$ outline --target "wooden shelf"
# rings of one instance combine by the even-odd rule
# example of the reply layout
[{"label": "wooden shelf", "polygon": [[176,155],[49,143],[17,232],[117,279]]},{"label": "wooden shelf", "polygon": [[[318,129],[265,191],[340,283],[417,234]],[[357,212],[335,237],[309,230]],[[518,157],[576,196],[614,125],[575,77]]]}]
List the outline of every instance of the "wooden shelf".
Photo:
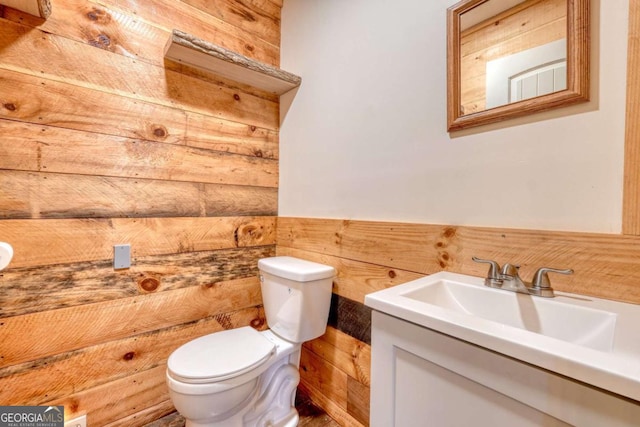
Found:
[{"label": "wooden shelf", "polygon": [[0,0],[0,6],[7,6],[27,13],[32,15],[46,19],[50,16],[51,12],[51,7],[50,0]]},{"label": "wooden shelf", "polygon": [[299,86],[302,79],[298,76],[280,69],[254,60],[209,42],[200,39],[178,30],[173,30],[172,35],[165,48],[165,58],[218,74],[223,77],[280,95]]}]

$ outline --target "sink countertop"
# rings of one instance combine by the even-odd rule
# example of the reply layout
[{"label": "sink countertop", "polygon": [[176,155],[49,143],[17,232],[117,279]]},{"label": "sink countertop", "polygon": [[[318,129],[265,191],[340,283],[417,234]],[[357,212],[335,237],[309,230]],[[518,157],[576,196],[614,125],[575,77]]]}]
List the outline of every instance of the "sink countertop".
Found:
[{"label": "sink countertop", "polygon": [[[483,278],[447,272],[442,272],[366,295],[365,304],[373,309],[474,344],[506,355],[522,361],[640,402],[640,305],[628,304],[581,295],[557,292],[555,298],[543,298],[485,287]],[[580,314],[581,307],[590,312],[601,311],[605,320],[609,316],[614,320],[615,328],[609,347],[602,350],[535,332],[494,320],[490,320],[469,312],[463,307],[457,308],[434,299],[420,300],[419,293],[428,286],[443,286],[467,291],[482,303],[495,304],[494,310],[501,310],[501,305],[514,305],[536,311],[536,307],[547,307],[556,313],[558,328],[563,328],[565,322],[570,325],[572,319],[563,319],[563,312]]]}]

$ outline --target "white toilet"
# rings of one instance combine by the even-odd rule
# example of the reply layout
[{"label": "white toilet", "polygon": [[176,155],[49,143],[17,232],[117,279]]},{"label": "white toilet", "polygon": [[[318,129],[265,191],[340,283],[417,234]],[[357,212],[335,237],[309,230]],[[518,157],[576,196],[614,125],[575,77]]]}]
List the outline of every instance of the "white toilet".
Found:
[{"label": "white toilet", "polygon": [[298,371],[302,343],[324,334],[328,319],[334,273],[333,267],[290,257],[282,256],[262,259],[258,263],[264,308],[270,330],[259,332],[248,326],[215,333],[198,338],[181,346],[170,355],[166,374],[170,397],[179,413],[186,418],[186,427],[205,427],[266,426],[281,427],[297,426],[298,414],[294,406],[295,391],[300,379]]}]

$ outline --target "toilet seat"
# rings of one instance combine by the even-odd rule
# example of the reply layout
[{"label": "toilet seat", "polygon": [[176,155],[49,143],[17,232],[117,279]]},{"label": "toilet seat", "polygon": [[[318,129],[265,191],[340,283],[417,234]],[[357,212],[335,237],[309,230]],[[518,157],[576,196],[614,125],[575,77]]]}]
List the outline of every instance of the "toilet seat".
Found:
[{"label": "toilet seat", "polygon": [[255,369],[268,360],[274,353],[276,349],[275,344],[253,328],[248,326],[240,328],[218,332],[201,337],[184,344],[172,353],[168,360],[168,374],[175,380],[189,384],[206,384],[215,383],[236,377]]}]

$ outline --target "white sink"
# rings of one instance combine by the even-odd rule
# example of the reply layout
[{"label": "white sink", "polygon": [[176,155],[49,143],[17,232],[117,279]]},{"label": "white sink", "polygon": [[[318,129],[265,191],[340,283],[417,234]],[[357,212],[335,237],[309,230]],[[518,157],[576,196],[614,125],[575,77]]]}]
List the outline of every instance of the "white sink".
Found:
[{"label": "white sink", "polygon": [[506,355],[597,387],[640,401],[640,339],[638,333],[640,322],[640,305],[628,304],[579,295],[557,292],[555,298],[543,298],[486,287],[483,278],[445,272],[442,272],[370,294],[365,297],[365,304],[373,309]]},{"label": "white sink", "polygon": [[588,308],[547,299],[506,291],[448,280],[425,281],[422,286],[400,295],[419,301],[457,312],[480,317],[487,320],[537,333],[554,338],[603,351],[612,351],[617,314],[610,312]]}]

